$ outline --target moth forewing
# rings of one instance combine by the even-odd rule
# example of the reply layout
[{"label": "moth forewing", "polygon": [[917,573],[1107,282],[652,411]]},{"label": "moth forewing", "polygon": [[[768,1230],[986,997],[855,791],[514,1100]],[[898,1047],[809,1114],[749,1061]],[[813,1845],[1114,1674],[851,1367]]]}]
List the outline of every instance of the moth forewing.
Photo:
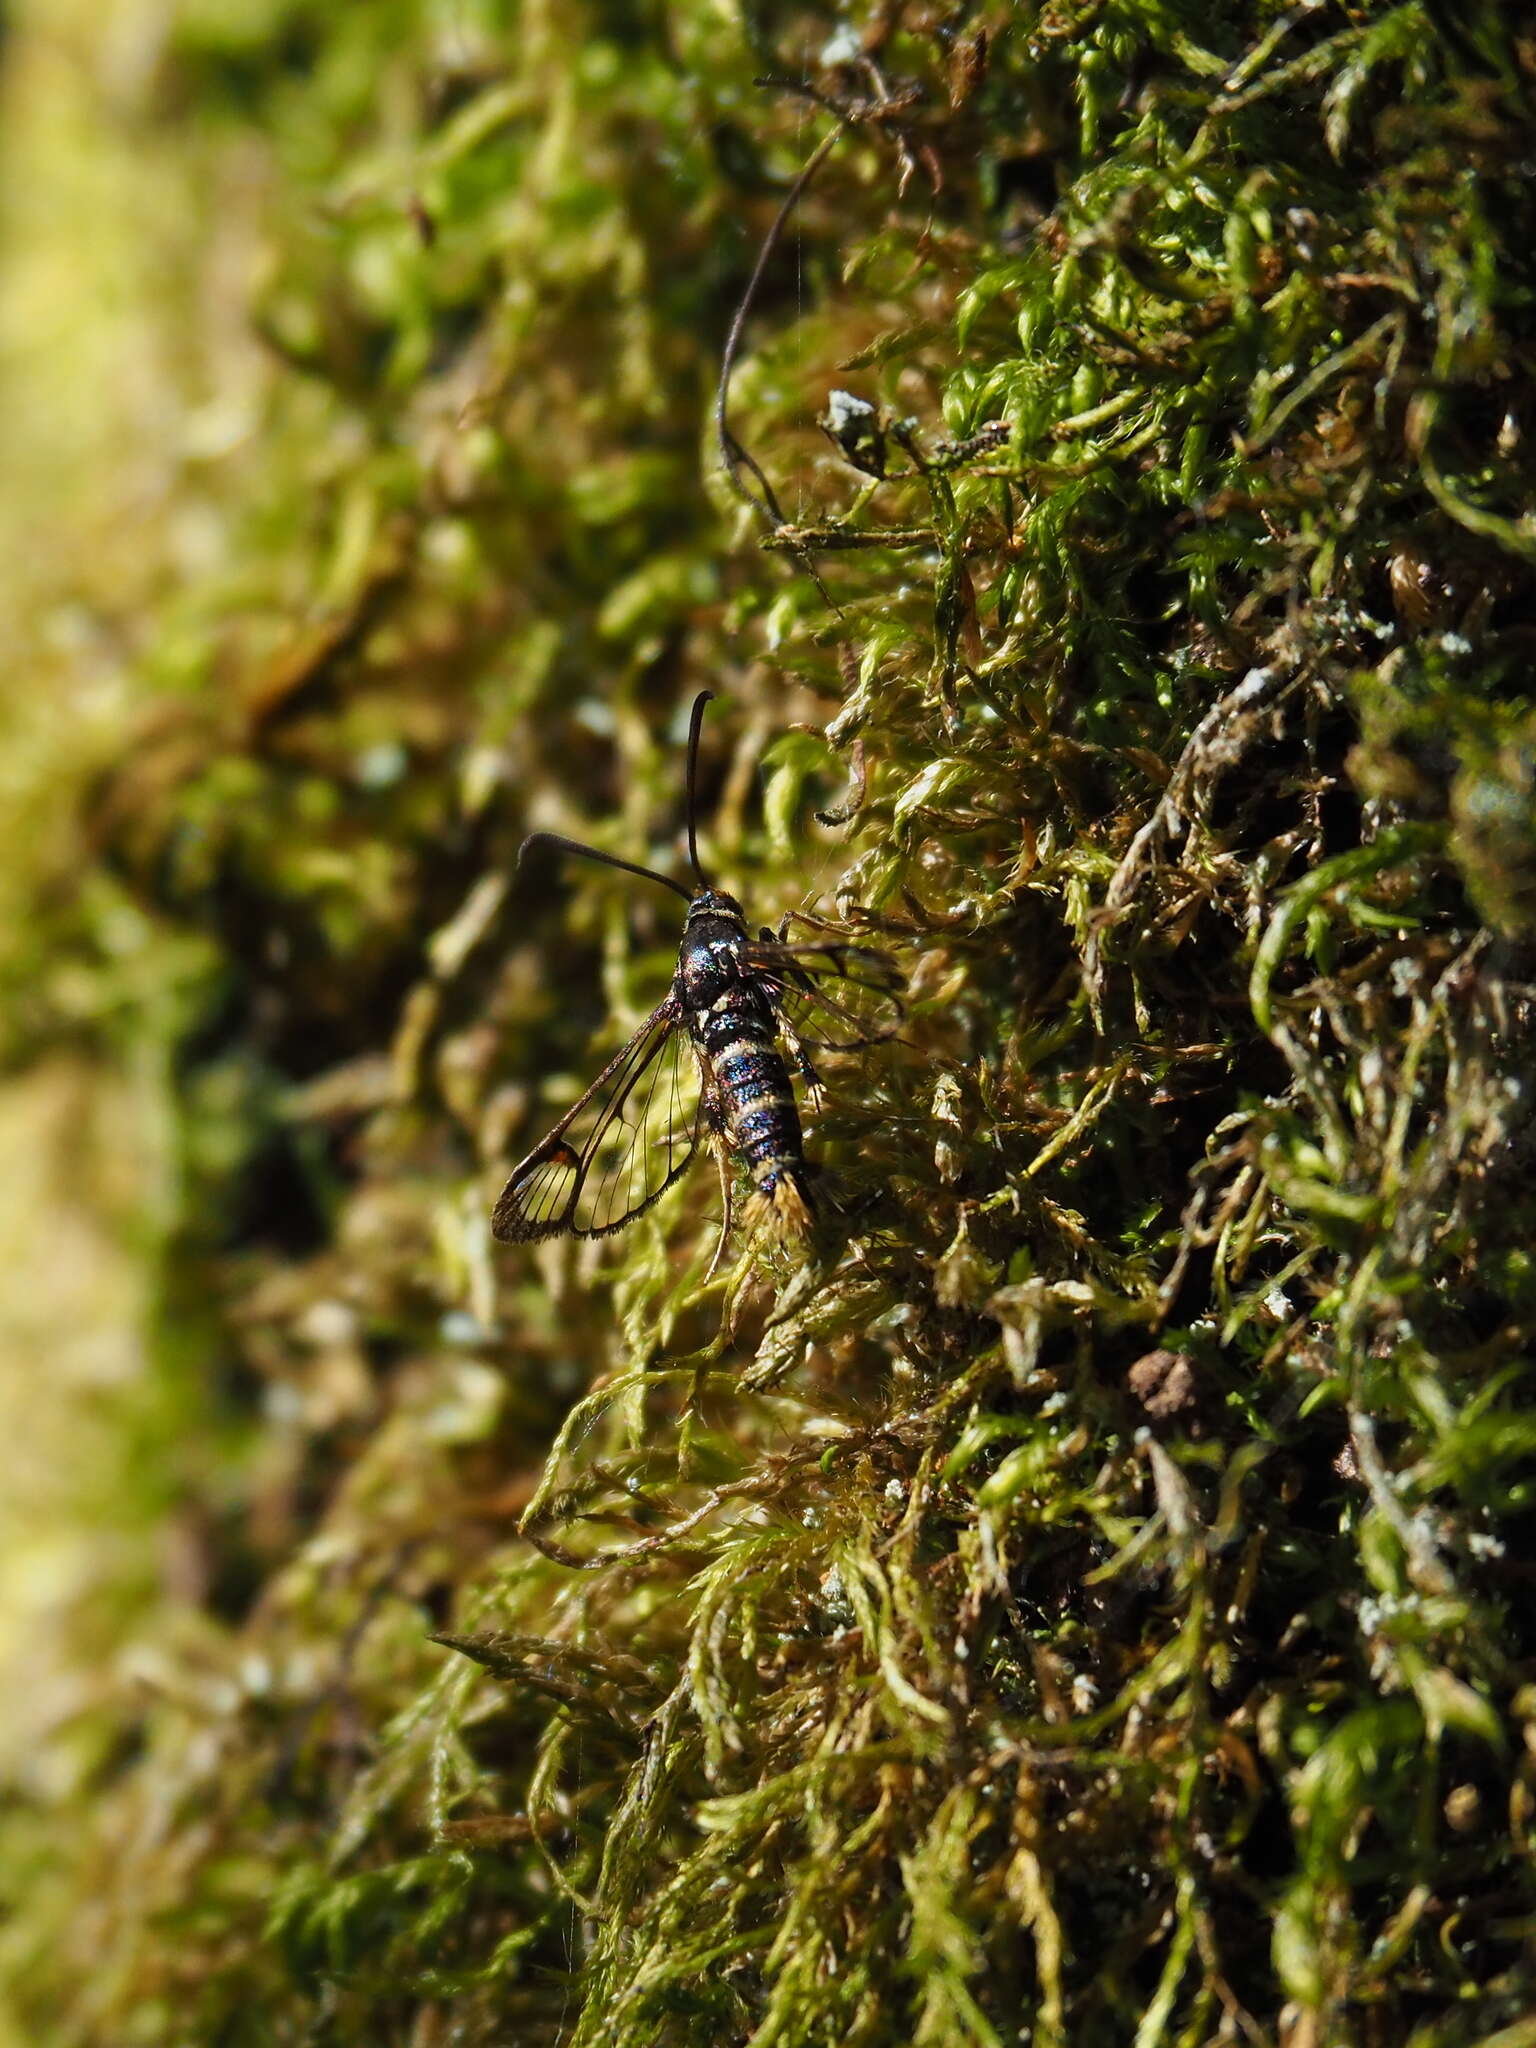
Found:
[{"label": "moth forewing", "polygon": [[506,1242],[527,1242],[567,1233],[595,1237],[615,1231],[651,1205],[688,1165],[698,1140],[700,1121],[699,1077],[675,996],[669,993],[547,1135],[514,1169],[492,1214],[493,1234]]},{"label": "moth forewing", "polygon": [[651,1206],[690,1163],[700,1132],[700,1078],[696,1059],[675,1010],[664,1032],[637,1072],[633,1083],[593,1133],[587,1148],[588,1172],[576,1200],[574,1229],[581,1235],[602,1235],[619,1228]]},{"label": "moth forewing", "polygon": [[580,1169],[579,1156],[571,1146],[552,1135],[521,1163],[503,1190],[492,1216],[492,1233],[503,1242],[530,1242],[558,1233],[566,1226],[563,1222]]}]

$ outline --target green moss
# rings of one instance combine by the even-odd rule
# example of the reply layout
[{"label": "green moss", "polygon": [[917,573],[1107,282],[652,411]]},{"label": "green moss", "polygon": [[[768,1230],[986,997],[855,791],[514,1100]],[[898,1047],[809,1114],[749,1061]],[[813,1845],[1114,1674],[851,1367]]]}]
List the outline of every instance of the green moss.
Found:
[{"label": "green moss", "polygon": [[[28,1045],[66,1025],[104,1061],[155,1037],[177,1123],[175,1213],[157,1245],[161,1353],[203,1464],[178,1469],[204,1562],[150,1698],[97,1698],[100,1765],[14,1823],[9,1946],[17,2012],[37,2040],[887,2044],[1514,2043],[1529,2007],[1531,1637],[1520,1548],[1530,1506],[1529,739],[1532,46],[1493,4],[1291,10],[1247,0],[780,15],[434,6],[179,10],[144,112],[261,185],[251,323],[269,351],[236,452],[175,486],[217,529],[208,564],[141,621],[138,731],[85,802],[52,998],[32,996]],[[745,1244],[712,1282],[712,1177],[701,1171],[614,1243],[503,1253],[487,1233],[495,1186],[669,973],[678,932],[666,905],[598,870],[508,879],[524,831],[553,827],[662,864],[677,852],[680,718],[704,686],[711,855],[758,914],[817,904],[900,959],[911,1005],[900,1041],[828,1062],[823,1223],[803,1256]],[[772,480],[787,522],[767,532],[723,486],[706,425],[725,333],[772,215],[830,116],[765,68],[855,105],[771,263],[730,388],[730,427]],[[880,409],[856,468],[814,424],[840,388]],[[153,952],[124,1007],[111,934],[131,914]],[[878,69],[837,61],[855,27]]]}]

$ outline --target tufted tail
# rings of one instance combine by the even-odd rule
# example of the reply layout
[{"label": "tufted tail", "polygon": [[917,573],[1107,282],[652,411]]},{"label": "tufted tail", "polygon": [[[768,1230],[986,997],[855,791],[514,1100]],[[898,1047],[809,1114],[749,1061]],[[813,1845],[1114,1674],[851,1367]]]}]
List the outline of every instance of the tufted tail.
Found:
[{"label": "tufted tail", "polygon": [[760,1231],[780,1242],[809,1233],[814,1215],[814,1206],[807,1186],[796,1166],[781,1166],[776,1169],[771,1180],[755,1189],[745,1207],[744,1220],[749,1230]]}]

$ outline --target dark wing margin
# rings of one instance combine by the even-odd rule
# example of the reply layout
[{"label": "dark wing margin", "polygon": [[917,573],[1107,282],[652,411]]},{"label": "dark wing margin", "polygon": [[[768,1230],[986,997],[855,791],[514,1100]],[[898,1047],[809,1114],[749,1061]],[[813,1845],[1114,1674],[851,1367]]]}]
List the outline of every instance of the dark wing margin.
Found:
[{"label": "dark wing margin", "polygon": [[887,1040],[899,1032],[905,1013],[898,992],[904,979],[890,956],[870,948],[831,942],[790,944],[764,937],[748,947],[744,958],[797,1038],[808,1048],[838,1051],[854,1050]]},{"label": "dark wing margin", "polygon": [[698,1067],[676,998],[670,994],[600,1073],[589,1088],[512,1173],[492,1214],[493,1235],[504,1242],[531,1242],[569,1233],[589,1238],[615,1232],[655,1202],[689,1165],[703,1125]]}]

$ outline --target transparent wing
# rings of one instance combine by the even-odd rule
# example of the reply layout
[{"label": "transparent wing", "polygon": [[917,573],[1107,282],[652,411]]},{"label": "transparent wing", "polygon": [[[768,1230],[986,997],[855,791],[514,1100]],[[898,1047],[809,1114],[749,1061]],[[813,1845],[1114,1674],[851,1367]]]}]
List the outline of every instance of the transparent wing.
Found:
[{"label": "transparent wing", "polygon": [[810,1049],[853,1050],[893,1037],[903,1022],[904,1010],[897,992],[903,983],[901,973],[889,956],[869,948],[830,942],[792,944],[765,937],[747,947],[745,957],[796,1036]]},{"label": "transparent wing", "polygon": [[492,1214],[493,1235],[506,1242],[528,1242],[570,1232],[580,1236],[600,1236],[617,1230],[651,1205],[686,1168],[696,1147],[702,1122],[699,1069],[675,998],[669,995],[543,1140],[514,1170]]}]

